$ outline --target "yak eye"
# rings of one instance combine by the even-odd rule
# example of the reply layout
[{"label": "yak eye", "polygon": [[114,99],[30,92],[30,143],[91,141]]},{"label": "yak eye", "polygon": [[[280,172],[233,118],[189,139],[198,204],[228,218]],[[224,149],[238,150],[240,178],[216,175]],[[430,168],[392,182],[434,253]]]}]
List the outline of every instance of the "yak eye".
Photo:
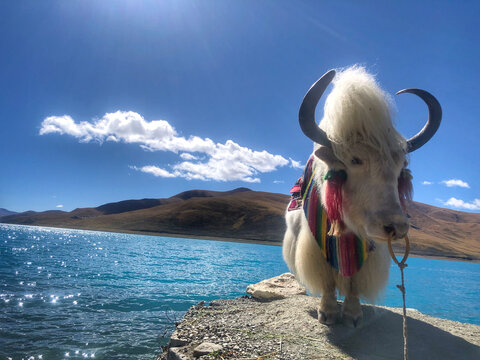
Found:
[{"label": "yak eye", "polygon": [[351,161],[351,164],[356,165],[361,165],[363,163],[362,160],[356,157],[353,157]]}]

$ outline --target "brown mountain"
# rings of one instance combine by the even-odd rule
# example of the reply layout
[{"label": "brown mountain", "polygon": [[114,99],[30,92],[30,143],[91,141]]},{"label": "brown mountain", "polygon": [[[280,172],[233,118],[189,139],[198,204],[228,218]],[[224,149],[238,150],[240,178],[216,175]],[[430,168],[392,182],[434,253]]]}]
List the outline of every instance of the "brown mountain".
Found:
[{"label": "brown mountain", "polygon": [[0,217],[8,215],[16,214],[16,212],[12,211],[2,208],[0,208]]},{"label": "brown mountain", "polygon": [[[95,208],[79,208],[70,212],[58,211],[35,212],[31,211],[1,217],[0,222],[6,223],[60,227],[144,234],[173,235],[221,239],[242,240],[280,244],[285,230],[284,213],[290,196],[280,194],[252,191],[245,188],[239,188],[231,191],[221,192],[202,190],[187,191],[166,199],[151,199],[129,200],[105,204]],[[463,212],[440,208],[412,201],[408,209],[412,226],[410,233],[411,253],[421,256],[438,256],[480,261],[480,214]],[[395,248],[401,251],[401,244]]]},{"label": "brown mountain", "polygon": [[409,234],[412,245],[412,251],[414,254],[435,256],[456,257],[474,260],[480,260],[480,214],[464,212],[441,208],[417,202],[412,202],[408,208],[408,212],[411,217],[411,228]]}]

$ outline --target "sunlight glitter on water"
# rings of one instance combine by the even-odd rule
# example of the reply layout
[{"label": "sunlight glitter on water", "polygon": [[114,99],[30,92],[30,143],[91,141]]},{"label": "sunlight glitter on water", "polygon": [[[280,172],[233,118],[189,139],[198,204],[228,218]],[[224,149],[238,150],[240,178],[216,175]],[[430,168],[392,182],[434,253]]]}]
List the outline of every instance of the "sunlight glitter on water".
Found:
[{"label": "sunlight glitter on water", "polygon": [[[55,357],[63,356],[67,352],[78,358],[93,354],[100,358],[108,358],[109,354],[115,354],[117,358],[125,357],[130,359],[141,358],[144,353],[155,354],[166,338],[158,338],[171,324],[164,314],[171,311],[169,318],[179,318],[187,308],[200,300],[217,297],[228,297],[242,295],[246,281],[260,279],[261,273],[238,276],[245,283],[236,286],[237,290],[232,294],[235,285],[226,282],[230,277],[232,264],[228,262],[215,265],[210,263],[212,258],[209,254],[217,252],[219,243],[183,239],[175,240],[174,247],[171,239],[104,233],[87,232],[45,228],[13,227],[14,237],[9,230],[5,247],[0,249],[10,262],[8,268],[14,272],[3,285],[12,286],[8,281],[15,278],[24,283],[7,291],[2,291],[5,307],[11,298],[16,304],[21,298],[24,305],[19,316],[26,316],[13,332],[28,326],[34,344],[35,333],[41,338],[46,331],[51,333],[54,325],[60,333],[50,337],[52,347],[68,340],[64,335],[70,326],[79,322],[85,330],[75,336],[92,340],[83,343],[101,343],[95,349],[79,345],[79,353],[75,354],[75,349],[58,347]],[[237,255],[242,253],[228,248],[230,244],[224,244],[228,258],[234,263]],[[30,282],[37,281],[37,293],[21,290]],[[8,347],[16,351],[18,356],[36,356],[22,352],[13,340]],[[190,250],[193,254],[205,253],[207,257],[187,255]],[[213,279],[209,285],[201,276],[209,276]],[[47,348],[35,353],[48,354]],[[11,248],[25,248],[17,253]],[[275,259],[280,266],[284,266],[282,262]],[[26,319],[36,318],[35,323]],[[30,247],[40,242],[41,246]],[[31,298],[25,294],[34,294]],[[125,350],[127,343],[130,349]],[[184,265],[189,263],[190,269]]]},{"label": "sunlight glitter on water", "polygon": [[[230,298],[244,295],[246,285],[289,271],[282,260],[281,247],[249,244],[159,237],[8,225],[0,225],[0,324],[0,358],[26,359],[30,357],[50,359],[64,358],[67,352],[70,358],[125,359],[153,358],[167,341],[166,337],[173,328],[172,319],[179,319],[190,306],[202,300],[207,301],[217,298]],[[480,264],[411,258],[406,272],[407,306],[437,316],[468,322],[480,322],[480,306],[476,300],[480,297]],[[392,267],[390,282],[381,305],[401,306],[401,299],[395,286],[399,283],[397,268]],[[424,292],[428,288],[428,297]]]}]

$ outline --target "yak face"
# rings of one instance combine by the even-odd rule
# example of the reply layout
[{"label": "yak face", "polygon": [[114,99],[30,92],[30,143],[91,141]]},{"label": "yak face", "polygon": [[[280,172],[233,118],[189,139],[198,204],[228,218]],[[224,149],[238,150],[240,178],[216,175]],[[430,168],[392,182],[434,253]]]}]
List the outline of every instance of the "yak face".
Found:
[{"label": "yak face", "polygon": [[[324,163],[322,174],[331,173],[343,173],[347,175],[336,179],[332,178],[326,179],[322,175],[322,202],[331,221],[342,221],[348,229],[360,236],[377,241],[387,241],[389,237],[396,239],[402,238],[407,234],[409,227],[409,219],[404,211],[405,201],[411,197],[411,190],[409,172],[406,168],[406,161],[404,153],[397,153],[392,155],[393,162],[387,167],[384,160],[374,150],[363,144],[359,144],[348,153],[355,154],[340,160],[329,147],[320,146],[315,152],[316,157]],[[340,196],[331,193],[338,193]]]},{"label": "yak face", "polygon": [[[317,168],[316,183],[321,185],[322,203],[331,222],[336,222],[340,230],[346,227],[360,236],[374,240],[387,241],[390,237],[397,239],[404,237],[409,229],[409,222],[405,210],[405,202],[411,198],[411,174],[406,168],[407,163],[406,156],[428,142],[438,129],[442,115],[440,104],[430,93],[420,89],[406,89],[397,93],[412,93],[420,97],[428,106],[429,116],[426,125],[418,134],[407,140],[395,129],[391,117],[392,99],[378,85],[373,75],[367,73],[364,68],[355,66],[338,73],[334,70],[328,71],[312,86],[305,96],[299,111],[299,124],[305,135],[314,141]],[[318,126],[315,120],[315,110],[320,98],[332,80],[334,85],[325,102],[323,118]]]}]

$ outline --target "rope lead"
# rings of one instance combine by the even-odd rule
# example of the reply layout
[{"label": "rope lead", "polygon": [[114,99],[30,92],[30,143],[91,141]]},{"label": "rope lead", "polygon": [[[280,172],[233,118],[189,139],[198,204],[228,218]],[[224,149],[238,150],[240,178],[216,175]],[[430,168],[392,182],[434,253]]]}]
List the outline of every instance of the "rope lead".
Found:
[{"label": "rope lead", "polygon": [[405,253],[403,259],[399,262],[396,257],[393,251],[391,243],[392,237],[391,235],[388,240],[388,248],[391,256],[393,260],[398,266],[400,270],[401,274],[401,285],[397,285],[397,288],[402,292],[403,304],[403,327],[404,349],[404,360],[408,360],[408,351],[407,346],[408,342],[407,333],[407,321],[405,299],[405,294],[406,292],[404,284],[404,274],[403,270],[407,267],[406,261],[408,257],[410,249],[410,245],[408,236],[405,236],[405,242],[406,244],[405,249]]}]

